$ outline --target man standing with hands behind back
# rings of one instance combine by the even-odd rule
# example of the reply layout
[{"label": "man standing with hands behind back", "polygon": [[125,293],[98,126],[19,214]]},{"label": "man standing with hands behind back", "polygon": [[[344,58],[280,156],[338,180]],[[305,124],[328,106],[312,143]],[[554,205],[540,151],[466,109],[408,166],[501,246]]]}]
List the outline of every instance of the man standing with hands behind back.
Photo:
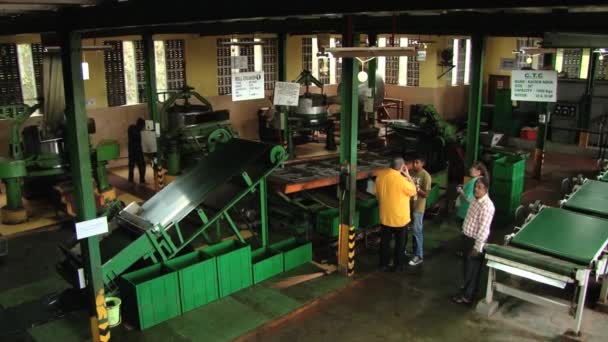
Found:
[{"label": "man standing with hands behind back", "polygon": [[[377,176],[375,190],[378,199],[381,228],[380,265],[383,270],[387,271],[402,270],[403,268],[405,228],[410,222],[410,198],[416,194],[416,188],[402,157],[392,159],[391,168],[382,172]],[[389,268],[390,258],[390,243],[393,236],[395,240],[394,259],[394,268]]]}]

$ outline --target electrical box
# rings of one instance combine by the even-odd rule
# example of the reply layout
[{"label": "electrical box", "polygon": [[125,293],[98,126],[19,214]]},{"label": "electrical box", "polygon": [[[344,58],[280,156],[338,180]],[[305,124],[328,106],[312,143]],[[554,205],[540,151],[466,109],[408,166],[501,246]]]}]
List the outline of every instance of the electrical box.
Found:
[{"label": "electrical box", "polygon": [[558,128],[573,128],[577,127],[579,115],[579,107],[577,103],[558,102],[551,116],[551,135],[550,141],[567,144],[577,144],[576,137],[577,135],[575,131],[567,131]]}]

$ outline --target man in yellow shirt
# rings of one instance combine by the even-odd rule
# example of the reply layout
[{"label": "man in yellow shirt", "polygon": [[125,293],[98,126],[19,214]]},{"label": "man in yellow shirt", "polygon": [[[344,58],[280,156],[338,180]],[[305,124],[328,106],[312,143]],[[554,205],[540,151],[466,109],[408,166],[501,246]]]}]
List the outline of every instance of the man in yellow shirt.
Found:
[{"label": "man in yellow shirt", "polygon": [[[391,168],[382,172],[377,176],[375,190],[379,205],[380,222],[382,226],[381,231],[380,265],[383,270],[388,271],[401,270],[403,266],[405,229],[410,222],[410,198],[416,194],[416,187],[408,171],[403,158],[399,157],[392,160],[391,164]],[[389,268],[390,258],[390,243],[393,236],[395,240],[394,259],[394,268]]]}]

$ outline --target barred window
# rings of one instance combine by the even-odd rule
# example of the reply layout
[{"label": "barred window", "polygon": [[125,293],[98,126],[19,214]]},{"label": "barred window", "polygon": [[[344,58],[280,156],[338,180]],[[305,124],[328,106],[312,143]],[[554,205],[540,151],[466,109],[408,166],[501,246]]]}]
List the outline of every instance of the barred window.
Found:
[{"label": "barred window", "polygon": [[[415,55],[411,57],[407,57],[407,81],[406,86],[419,86],[420,76],[420,64]],[[406,46],[418,46],[419,40],[409,39]]]},{"label": "barred window", "polygon": [[601,57],[603,58],[598,58],[597,63],[596,72],[595,76],[597,80],[606,80],[607,75],[605,74],[608,70],[607,66],[608,68],[606,57]]},{"label": "barred window", "polygon": [[[540,70],[543,68],[544,58],[544,54],[534,55],[528,55],[520,52],[517,56],[517,65],[518,69],[531,68],[536,70]],[[517,50],[521,51],[523,47],[539,47],[542,40],[537,38],[517,38]],[[528,63],[530,57],[532,63]]]},{"label": "barred window", "polygon": [[23,100],[20,77],[18,57],[16,44],[0,44],[0,104],[5,105],[22,104]]},{"label": "barred window", "polygon": [[185,54],[185,44],[183,39],[177,39],[173,40],[164,40],[166,69],[166,81],[168,90],[181,90],[186,84]]},{"label": "barred window", "polygon": [[312,72],[312,38],[302,38],[302,67],[304,70],[308,70]]},{"label": "barred window", "polygon": [[104,60],[107,95],[107,101],[109,106],[118,106],[126,104],[126,97],[125,80],[123,54],[123,46],[122,41],[104,41],[104,45],[111,46],[111,49],[104,50]]},{"label": "barred window", "polygon": [[[264,40],[262,47],[262,69],[264,73],[265,90],[273,90],[276,80],[277,82],[278,64],[278,42],[276,38],[269,38]],[[258,52],[256,50],[256,59],[260,57],[257,56]]]},{"label": "barred window", "polygon": [[31,44],[33,62],[34,74],[36,85],[37,93],[39,97],[43,95],[43,82],[42,78],[43,72],[42,70],[43,66],[43,52],[44,48],[43,48],[42,44]]},{"label": "barred window", "polygon": [[562,72],[566,73],[567,78],[576,79],[580,78],[581,67],[583,51],[582,49],[563,49],[563,57]]},{"label": "barred window", "polygon": [[468,84],[469,82],[469,75],[471,59],[470,57],[471,49],[471,43],[470,39],[453,39],[453,58],[452,63],[454,67],[450,73],[448,73],[448,83],[454,86]]},{"label": "barred window", "polygon": [[[342,62],[341,58],[336,58],[325,56],[317,56],[317,37],[311,38],[302,38],[302,68],[308,70],[324,84],[338,84],[341,80],[342,66]],[[340,38],[330,37],[330,47],[341,47],[342,43]]]}]

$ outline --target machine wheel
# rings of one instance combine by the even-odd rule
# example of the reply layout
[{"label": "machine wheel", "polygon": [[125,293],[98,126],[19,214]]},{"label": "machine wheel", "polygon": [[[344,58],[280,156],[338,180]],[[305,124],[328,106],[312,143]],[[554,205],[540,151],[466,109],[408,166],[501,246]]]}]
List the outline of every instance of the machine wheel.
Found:
[{"label": "machine wheel", "polygon": [[281,162],[285,160],[287,156],[287,154],[285,150],[282,146],[276,146],[272,148],[270,155],[270,160],[272,164],[276,164]]},{"label": "machine wheel", "polygon": [[232,133],[227,130],[223,128],[221,128],[214,131],[209,135],[208,140],[209,151],[212,152],[214,151],[217,144],[218,143],[225,143],[229,141],[233,137]]}]

